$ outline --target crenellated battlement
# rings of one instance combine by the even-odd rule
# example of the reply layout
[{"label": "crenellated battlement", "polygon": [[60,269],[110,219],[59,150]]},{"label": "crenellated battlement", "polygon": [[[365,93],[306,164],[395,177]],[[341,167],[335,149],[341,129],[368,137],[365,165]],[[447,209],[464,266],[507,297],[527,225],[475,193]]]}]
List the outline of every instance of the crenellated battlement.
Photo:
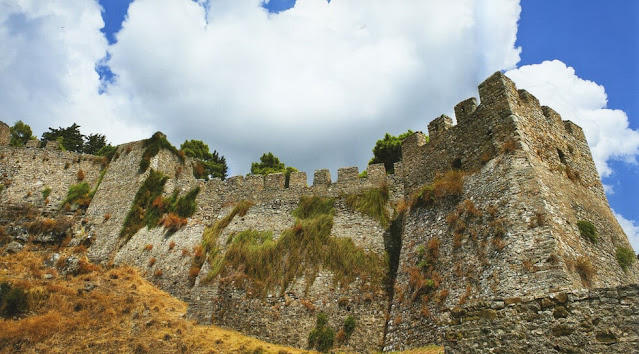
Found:
[{"label": "crenellated battlement", "polygon": [[336,182],[331,180],[330,171],[326,169],[319,169],[314,171],[314,177],[311,185],[307,186],[307,174],[298,170],[291,173],[288,186],[285,185],[285,173],[276,173],[265,175],[232,176],[223,181],[219,177],[203,183],[205,193],[210,191],[216,195],[223,195],[230,200],[238,200],[247,196],[253,196],[258,199],[273,197],[272,193],[280,191],[297,195],[310,195],[314,194],[331,195],[358,193],[366,189],[382,186],[384,183],[392,188],[397,184],[395,180],[387,175],[383,164],[367,165],[367,177],[359,177],[359,170],[357,166],[339,168]]},{"label": "crenellated battlement", "polygon": [[[552,170],[566,170],[576,172],[599,197],[605,198],[602,187],[582,130],[572,122],[562,121],[560,115],[549,107],[541,106],[537,98],[525,90],[516,88],[515,83],[499,71],[477,86],[481,102],[478,106],[476,98],[469,98],[457,104],[454,109],[457,124],[453,126],[453,119],[444,115],[436,118],[428,124],[430,143],[420,131],[403,140],[401,174],[407,194],[422,185],[429,183],[437,173],[441,173],[454,167],[469,171],[477,170],[490,160],[503,152],[504,146],[518,146],[527,151],[532,150]],[[558,157],[560,150],[562,158]]]}]

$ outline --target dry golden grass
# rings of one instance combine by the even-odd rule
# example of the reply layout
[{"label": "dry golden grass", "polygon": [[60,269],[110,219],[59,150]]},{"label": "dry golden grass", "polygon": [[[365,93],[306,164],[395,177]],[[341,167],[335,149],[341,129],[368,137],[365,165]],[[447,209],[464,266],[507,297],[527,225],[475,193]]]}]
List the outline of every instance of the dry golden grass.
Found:
[{"label": "dry golden grass", "polygon": [[[29,309],[27,314],[21,318],[0,320],[0,352],[50,352],[54,353],[83,352],[134,352],[171,353],[178,352],[201,353],[247,353],[258,352],[260,348],[267,353],[297,353],[301,350],[269,344],[233,331],[198,325],[183,318],[187,305],[159,290],[141,277],[135,269],[128,267],[105,269],[92,265],[91,272],[75,277],[59,278],[56,271],[42,266],[48,254],[24,251],[16,255],[0,257],[0,280],[25,288],[29,298]],[[52,279],[44,280],[40,274],[56,274]]]}]

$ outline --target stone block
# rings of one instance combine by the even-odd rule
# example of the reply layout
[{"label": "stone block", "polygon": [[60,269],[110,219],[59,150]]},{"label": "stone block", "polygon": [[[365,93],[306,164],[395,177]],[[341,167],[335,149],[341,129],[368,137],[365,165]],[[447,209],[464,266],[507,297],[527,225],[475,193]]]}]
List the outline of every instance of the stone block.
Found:
[{"label": "stone block", "polygon": [[342,182],[353,181],[358,180],[359,176],[359,174],[358,167],[347,167],[343,168],[338,168],[338,178],[337,182]]},{"label": "stone block", "polygon": [[238,176],[233,176],[226,179],[226,182],[229,187],[234,188],[242,188],[244,184],[244,177],[240,175]]},{"label": "stone block", "polygon": [[[444,132],[452,127],[452,118],[445,115],[442,115],[430,122],[428,126],[429,138],[431,139],[435,139],[444,134]],[[403,143],[402,146],[403,148]]]},{"label": "stone block", "polygon": [[9,145],[10,141],[10,129],[8,125],[3,122],[0,121],[0,146],[5,146]]},{"label": "stone block", "polygon": [[40,145],[40,141],[36,139],[31,139],[33,140],[28,140],[26,144],[24,145],[28,148],[38,148]]},{"label": "stone block", "polygon": [[519,95],[513,81],[500,72],[497,72],[479,85],[478,89],[480,97],[481,105],[500,116],[507,116],[515,112],[515,108],[518,104]]},{"label": "stone block", "polygon": [[381,164],[372,164],[367,166],[367,179],[372,183],[376,184],[380,184],[384,182],[386,178],[386,171],[383,163],[379,163]]},{"label": "stone block", "polygon": [[290,174],[289,183],[289,188],[292,189],[297,189],[306,188],[307,186],[307,175],[305,172],[295,171]]},{"label": "stone block", "polygon": [[254,191],[259,191],[264,189],[264,176],[260,175],[250,175],[245,178],[244,183],[245,188]]},{"label": "stone block", "polygon": [[421,132],[415,132],[415,133],[406,137],[402,141],[402,156],[404,160],[409,156],[416,156],[419,149],[427,143],[426,136]]},{"label": "stone block", "polygon": [[265,176],[264,187],[267,190],[273,190],[284,189],[285,183],[285,173],[281,172],[277,173],[269,174]]},{"label": "stone block", "polygon": [[[470,120],[470,118],[476,110],[477,106],[477,102],[476,98],[472,97],[459,103],[454,107],[455,115],[458,124],[462,124]],[[429,135],[430,133],[430,125],[429,127]]]},{"label": "stone block", "polygon": [[56,141],[47,141],[45,149],[48,150],[61,150],[61,146],[60,142]]},{"label": "stone block", "polygon": [[313,186],[324,185],[330,185],[331,183],[330,171],[327,169],[318,169],[320,170],[315,170],[314,175]]}]

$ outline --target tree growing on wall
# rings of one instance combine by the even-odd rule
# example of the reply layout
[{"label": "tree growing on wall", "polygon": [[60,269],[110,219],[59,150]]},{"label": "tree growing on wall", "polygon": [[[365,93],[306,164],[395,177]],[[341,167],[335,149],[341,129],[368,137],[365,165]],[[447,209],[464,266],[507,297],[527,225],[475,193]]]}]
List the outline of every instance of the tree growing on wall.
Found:
[{"label": "tree growing on wall", "polygon": [[26,124],[19,120],[10,128],[10,136],[11,134],[10,146],[18,147],[23,146],[27,143],[27,141],[36,138],[32,135],[32,131],[30,126]]},{"label": "tree growing on wall", "polygon": [[97,155],[100,150],[107,145],[106,136],[99,134],[90,134],[84,138],[83,153]]},{"label": "tree growing on wall", "polygon": [[228,167],[224,156],[222,156],[215,150],[211,153],[208,145],[203,143],[201,140],[187,140],[181,144],[180,149],[184,152],[186,156],[192,157],[198,160],[198,164],[195,166],[195,170],[194,172],[197,178],[202,178],[206,180],[215,177],[221,178],[223,181],[227,176]]},{"label": "tree growing on wall", "polygon": [[402,160],[401,144],[402,140],[413,133],[410,129],[406,132],[397,136],[390,135],[389,132],[385,134],[384,138],[377,141],[373,150],[374,157],[368,162],[371,164],[383,163],[388,174],[389,173],[394,173],[394,163]]},{"label": "tree growing on wall", "polygon": [[285,186],[288,187],[290,179],[290,175],[293,171],[297,171],[297,169],[293,167],[289,166],[288,167],[275,156],[270,152],[268,153],[264,153],[260,158],[260,162],[253,162],[251,166],[251,174],[267,175],[268,174],[283,172],[285,173]]},{"label": "tree growing on wall", "polygon": [[60,128],[56,129],[49,127],[49,131],[42,134],[41,139],[44,145],[49,141],[60,141],[63,148],[68,151],[76,152],[81,153],[83,152],[85,136],[81,134],[79,128],[81,127],[74,122],[72,125],[66,128],[58,127]]}]

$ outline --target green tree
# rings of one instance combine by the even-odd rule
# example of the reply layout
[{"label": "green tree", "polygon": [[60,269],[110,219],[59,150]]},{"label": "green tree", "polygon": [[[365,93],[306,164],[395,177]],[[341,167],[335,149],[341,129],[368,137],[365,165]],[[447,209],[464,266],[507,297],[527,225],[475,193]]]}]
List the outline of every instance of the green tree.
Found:
[{"label": "green tree", "polygon": [[95,155],[100,156],[104,156],[110,161],[111,161],[117,149],[117,146],[113,146],[109,144],[108,144],[99,149]]},{"label": "green tree", "polygon": [[11,134],[10,146],[19,147],[25,145],[27,141],[36,138],[32,135],[32,131],[30,126],[26,124],[19,120],[10,128],[10,136]]},{"label": "green tree", "polygon": [[290,179],[290,174],[295,171],[297,171],[297,169],[293,167],[288,167],[275,156],[270,152],[268,153],[264,153],[260,158],[260,162],[253,162],[251,166],[251,174],[267,175],[268,174],[283,172],[285,173],[285,186],[288,187]]},{"label": "green tree", "polygon": [[394,136],[387,133],[385,134],[384,138],[377,141],[373,150],[374,157],[368,162],[371,164],[383,163],[388,174],[389,173],[394,173],[394,163],[402,160],[401,144],[402,140],[413,133],[410,129],[406,132],[398,136]]},{"label": "green tree", "polygon": [[196,178],[202,178],[207,180],[213,177],[218,177],[224,180],[227,176],[228,167],[224,156],[220,156],[216,150],[212,153],[211,153],[208,145],[203,143],[201,140],[186,140],[179,148],[184,152],[186,156],[192,157],[198,160],[199,164],[195,166],[195,172]]},{"label": "green tree", "polygon": [[61,141],[63,148],[68,151],[78,152],[79,153],[83,152],[85,136],[81,134],[79,130],[80,126],[74,123],[72,125],[66,128],[59,127],[58,129],[54,129],[49,126],[49,132],[43,133],[41,141],[45,144],[49,141],[60,141],[59,138],[62,138]]},{"label": "green tree", "polygon": [[82,152],[88,154],[97,155],[100,150],[107,145],[106,136],[99,134],[91,134],[87,136],[86,135],[85,139]]}]

